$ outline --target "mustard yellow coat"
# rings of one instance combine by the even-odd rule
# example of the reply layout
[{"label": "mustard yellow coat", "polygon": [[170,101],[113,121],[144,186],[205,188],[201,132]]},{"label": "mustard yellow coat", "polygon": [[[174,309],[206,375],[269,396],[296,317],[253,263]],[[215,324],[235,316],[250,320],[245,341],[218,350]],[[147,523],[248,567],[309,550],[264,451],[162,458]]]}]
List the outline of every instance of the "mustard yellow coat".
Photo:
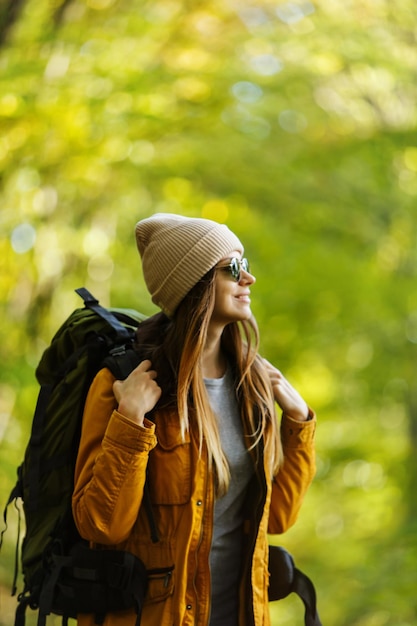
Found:
[{"label": "mustard yellow coat", "polygon": [[[197,443],[191,432],[183,442],[179,429],[177,412],[170,410],[155,411],[152,417],[155,423],[147,421],[142,428],[119,413],[112,389],[114,378],[108,369],[101,370],[92,385],[86,404],[80,447],[76,467],[73,500],[73,513],[80,534],[92,543],[129,551],[141,558],[149,570],[175,566],[171,576],[155,576],[150,578],[141,622],[142,626],[207,626],[210,612],[210,585],[209,554],[212,535],[214,494],[212,475],[208,471],[205,453],[199,456]],[[266,626],[270,624],[268,606],[268,533],[281,534],[295,522],[303,499],[315,473],[314,450],[315,417],[306,422],[297,422],[284,415],[281,428],[285,460],[283,467],[274,479],[269,476],[267,466],[257,472],[248,491],[244,564],[240,592],[240,626]],[[145,507],[141,506],[147,465],[149,468],[149,485],[160,541],[152,544]],[[132,610],[107,615],[104,626],[134,626],[136,617]],[[94,626],[94,617],[80,614],[78,621],[79,626]]]}]

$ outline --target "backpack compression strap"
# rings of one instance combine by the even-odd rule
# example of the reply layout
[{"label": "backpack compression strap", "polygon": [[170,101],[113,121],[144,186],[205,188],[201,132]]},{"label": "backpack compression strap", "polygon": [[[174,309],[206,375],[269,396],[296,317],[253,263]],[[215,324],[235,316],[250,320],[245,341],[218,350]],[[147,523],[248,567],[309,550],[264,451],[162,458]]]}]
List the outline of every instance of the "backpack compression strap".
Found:
[{"label": "backpack compression strap", "polygon": [[86,307],[94,311],[110,324],[112,328],[116,331],[118,335],[121,339],[130,340],[131,338],[131,334],[128,329],[124,327],[112,313],[100,305],[98,301],[85,287],[74,290],[82,298]]}]

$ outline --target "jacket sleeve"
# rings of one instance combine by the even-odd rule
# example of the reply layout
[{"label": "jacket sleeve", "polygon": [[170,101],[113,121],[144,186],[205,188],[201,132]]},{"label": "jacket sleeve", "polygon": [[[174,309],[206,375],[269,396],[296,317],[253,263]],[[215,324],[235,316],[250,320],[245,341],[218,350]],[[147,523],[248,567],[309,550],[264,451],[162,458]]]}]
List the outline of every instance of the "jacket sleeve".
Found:
[{"label": "jacket sleeve", "polygon": [[154,425],[146,419],[144,426],[140,426],[117,412],[117,403],[113,393],[113,383],[115,379],[108,369],[103,369],[97,375],[90,388],[85,405],[80,443],[76,464],[72,504],[74,520],[81,536],[92,542],[104,544],[119,544],[127,538],[136,520],[142,499],[149,452],[156,444]]},{"label": "jacket sleeve", "polygon": [[314,439],[316,424],[315,414],[310,410],[310,419],[305,422],[296,421],[284,414],[281,425],[281,434],[284,456],[283,464],[278,473],[273,479],[268,532],[274,534],[279,534],[285,532],[295,523],[306,493],[314,477],[316,469],[315,462],[315,456]]}]

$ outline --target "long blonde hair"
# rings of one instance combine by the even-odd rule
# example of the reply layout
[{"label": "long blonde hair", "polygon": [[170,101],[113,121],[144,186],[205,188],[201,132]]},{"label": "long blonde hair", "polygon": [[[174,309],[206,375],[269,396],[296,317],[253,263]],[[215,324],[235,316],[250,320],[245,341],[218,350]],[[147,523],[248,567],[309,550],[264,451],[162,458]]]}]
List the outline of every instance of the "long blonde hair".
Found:
[{"label": "long blonde hair", "polygon": [[[144,355],[151,359],[158,374],[158,381],[164,392],[159,404],[175,402],[178,409],[181,431],[183,435],[192,428],[197,429],[200,452],[206,447],[209,466],[214,472],[216,479],[216,490],[218,495],[224,494],[228,489],[230,478],[228,461],[223,451],[216,417],[210,405],[201,370],[201,360],[207,337],[209,324],[214,305],[214,282],[215,270],[211,270],[187,295],[180,304],[173,319],[169,320],[162,313],[155,316],[160,338],[159,345]],[[223,333],[222,344],[233,370],[236,383],[236,395],[249,448],[256,456],[257,462],[265,457],[271,476],[278,472],[283,456],[279,429],[272,388],[266,369],[258,353],[259,333],[254,317],[249,320],[228,324]],[[145,337],[148,333],[142,333],[140,328],[138,335],[139,347]]]}]

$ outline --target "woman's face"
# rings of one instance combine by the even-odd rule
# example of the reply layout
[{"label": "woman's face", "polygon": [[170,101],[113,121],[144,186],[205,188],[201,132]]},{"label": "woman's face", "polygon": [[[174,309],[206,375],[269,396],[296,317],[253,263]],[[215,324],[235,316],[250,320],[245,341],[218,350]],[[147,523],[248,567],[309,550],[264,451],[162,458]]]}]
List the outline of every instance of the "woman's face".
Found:
[{"label": "woman's face", "polygon": [[237,251],[233,251],[218,263],[215,278],[215,302],[211,320],[213,322],[224,326],[232,322],[245,320],[250,318],[252,314],[250,306],[250,287],[256,280],[254,276],[249,273],[245,260],[241,263],[242,259],[241,254]]}]

